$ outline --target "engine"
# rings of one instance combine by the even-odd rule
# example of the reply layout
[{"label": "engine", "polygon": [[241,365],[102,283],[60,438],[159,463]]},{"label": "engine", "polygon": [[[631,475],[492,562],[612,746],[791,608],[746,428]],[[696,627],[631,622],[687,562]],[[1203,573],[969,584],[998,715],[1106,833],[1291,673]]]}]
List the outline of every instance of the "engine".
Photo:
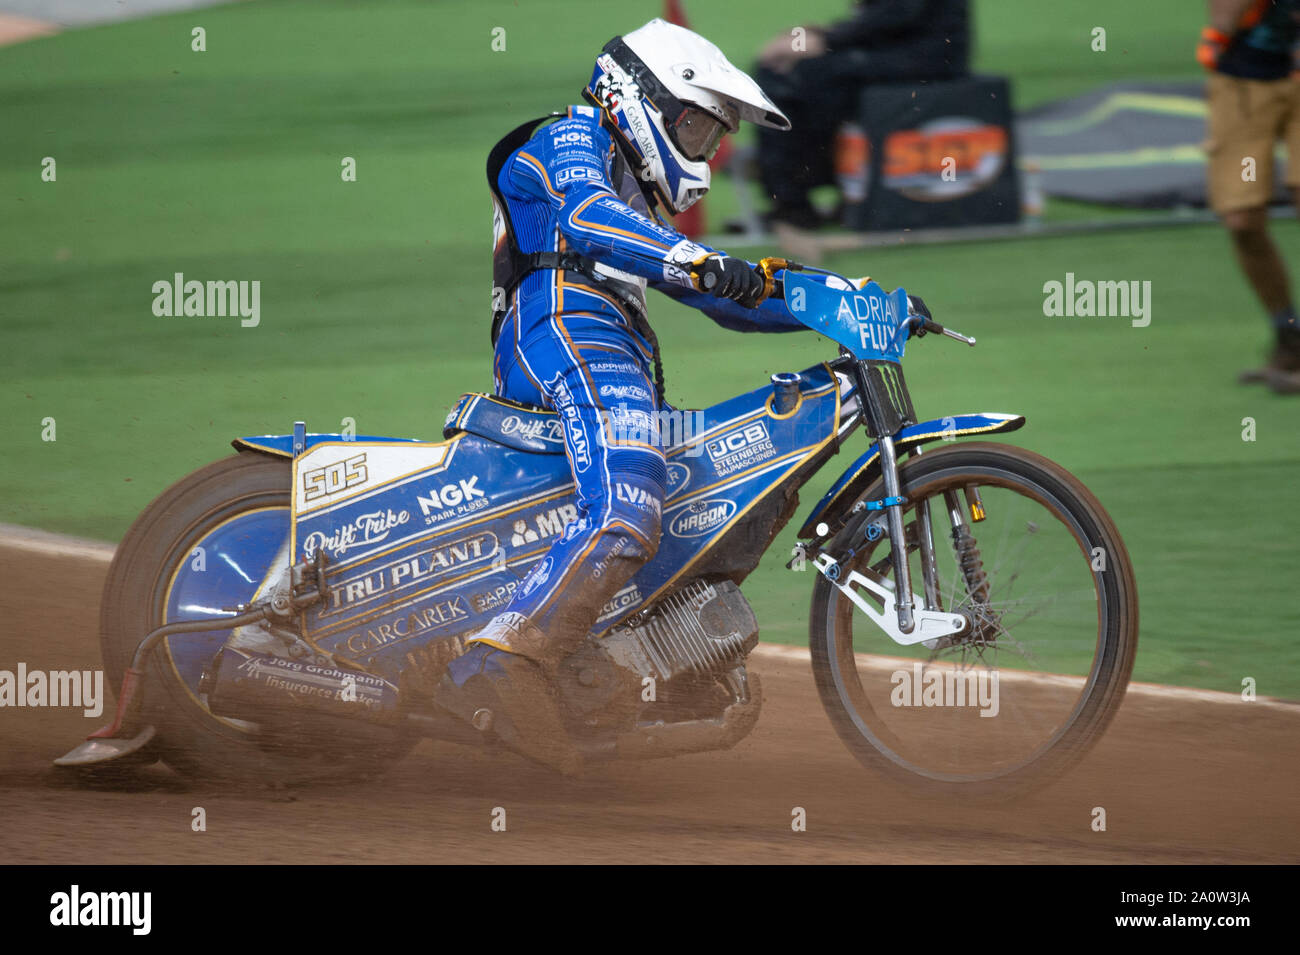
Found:
[{"label": "engine", "polygon": [[731,580],[714,583],[696,581],[656,603],[633,624],[616,627],[599,642],[605,651],[619,666],[664,683],[684,674],[720,676],[740,665],[758,642],[757,622],[750,606],[738,587]]},{"label": "engine", "polygon": [[[712,582],[693,581],[597,639],[589,639],[584,646],[561,664],[556,680],[568,712],[581,721],[618,722],[647,716],[647,705],[657,714],[655,718],[671,721],[720,711],[736,699],[748,700],[748,683],[742,663],[758,641],[757,621],[749,605],[733,581]],[[651,682],[655,689],[651,696],[644,693]]]}]

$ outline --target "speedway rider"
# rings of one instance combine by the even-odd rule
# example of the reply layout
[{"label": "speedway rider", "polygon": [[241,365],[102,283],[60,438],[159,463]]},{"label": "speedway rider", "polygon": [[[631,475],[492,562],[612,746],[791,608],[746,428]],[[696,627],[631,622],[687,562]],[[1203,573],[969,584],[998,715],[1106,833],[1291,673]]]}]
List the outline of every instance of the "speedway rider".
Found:
[{"label": "speedway rider", "polygon": [[764,299],[770,288],[753,264],[691,241],[664,224],[660,215],[681,213],[708,192],[711,158],[723,136],[745,121],[785,130],[791,123],[749,76],[734,67],[714,44],[686,29],[658,19],[605,45],[583,97],[590,103],[520,126],[494,148],[487,167],[494,200],[494,373],[497,395],[558,412],[577,495],[578,516],[517,588],[508,607],[470,640],[470,649],[452,664],[437,699],[467,721],[486,708],[501,739],[524,755],[568,771],[581,761],[563,729],[550,681],[557,663],[580,646],[604,605],[657,550],[667,464],[661,442],[620,439],[617,426],[654,438],[663,397],[657,342],[646,321],[645,288],[651,287],[700,310],[724,327],[744,331],[790,331],[805,328],[777,301]]}]

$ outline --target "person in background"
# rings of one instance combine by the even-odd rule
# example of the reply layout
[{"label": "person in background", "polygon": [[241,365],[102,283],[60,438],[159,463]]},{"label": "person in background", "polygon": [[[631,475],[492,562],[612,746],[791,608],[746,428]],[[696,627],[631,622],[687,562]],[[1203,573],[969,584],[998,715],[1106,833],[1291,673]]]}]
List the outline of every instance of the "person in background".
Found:
[{"label": "person in background", "polygon": [[1210,205],[1230,234],[1237,261],[1272,322],[1274,344],[1266,365],[1240,373],[1242,383],[1263,383],[1279,394],[1300,394],[1300,335],[1287,269],[1268,231],[1268,207],[1274,187],[1273,151],[1279,138],[1286,142],[1289,159],[1286,183],[1300,209],[1300,80],[1293,73],[1293,51],[1300,36],[1300,0],[1208,0],[1209,25],[1203,29],[1196,57],[1208,72],[1208,186]]},{"label": "person in background", "polygon": [[967,75],[970,43],[967,0],[859,0],[851,18],[826,27],[808,26],[784,32],[773,39],[761,53],[754,78],[792,121],[793,136],[772,135],[775,130],[758,130],[758,160],[760,180],[773,205],[768,218],[804,228],[815,228],[824,222],[808,197],[811,189],[834,182],[833,145],[839,124],[854,117],[862,90],[867,84],[927,79],[949,79]]}]

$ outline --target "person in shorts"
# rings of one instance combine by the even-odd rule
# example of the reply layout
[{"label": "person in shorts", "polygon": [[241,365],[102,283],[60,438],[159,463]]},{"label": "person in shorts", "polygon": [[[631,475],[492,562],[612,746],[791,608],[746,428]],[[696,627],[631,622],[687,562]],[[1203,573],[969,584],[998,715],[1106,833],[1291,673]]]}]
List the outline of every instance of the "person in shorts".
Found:
[{"label": "person in shorts", "polygon": [[1196,56],[1209,73],[1207,88],[1208,112],[1208,183],[1210,206],[1229,231],[1238,263],[1266,311],[1275,333],[1271,353],[1263,366],[1240,373],[1242,383],[1263,383],[1279,394],[1300,394],[1300,336],[1287,267],[1268,230],[1268,207],[1275,187],[1274,149],[1280,139],[1287,147],[1286,184],[1300,209],[1300,79],[1293,71],[1293,51],[1300,33],[1300,0],[1209,0],[1209,25],[1204,28]]}]

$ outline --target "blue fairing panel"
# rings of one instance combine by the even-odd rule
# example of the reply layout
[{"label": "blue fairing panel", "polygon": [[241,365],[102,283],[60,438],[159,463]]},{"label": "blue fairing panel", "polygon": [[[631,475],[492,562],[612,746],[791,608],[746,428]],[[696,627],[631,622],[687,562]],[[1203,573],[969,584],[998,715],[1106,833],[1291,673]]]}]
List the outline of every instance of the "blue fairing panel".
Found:
[{"label": "blue fairing panel", "polygon": [[[238,450],[251,450],[273,455],[287,457],[293,457],[292,443],[293,435],[262,435],[237,438],[231,444]],[[310,433],[306,435],[307,449],[324,442],[354,441],[368,444],[381,443],[405,443],[418,442],[418,439],[378,436],[358,435],[346,438],[339,434],[323,433]]]},{"label": "blue fairing panel", "polygon": [[[1025,424],[1024,416],[993,413],[955,415],[926,421],[905,428],[895,437],[895,445],[898,450],[936,440],[982,434],[1003,433],[1017,430]],[[816,524],[826,515],[836,513],[840,507],[852,502],[865,488],[866,480],[878,466],[879,446],[874,444],[848,467],[809,514],[799,532],[799,537],[814,537]]]},{"label": "blue fairing panel", "polygon": [[792,316],[807,326],[848,349],[857,359],[901,362],[909,329],[905,322],[909,312],[908,296],[901,287],[887,294],[877,283],[869,281],[860,289],[835,288],[827,284],[825,277],[786,271],[783,276],[785,285],[784,300]]},{"label": "blue fairing panel", "polygon": [[[424,666],[456,648],[447,641],[475,631],[507,607],[518,585],[579,515],[568,458],[564,453],[546,453],[553,415],[521,412],[488,399],[478,401],[492,413],[452,419],[450,440],[434,443],[319,442],[294,461],[294,509],[290,548],[294,561],[327,558],[325,600],[303,613],[304,635],[317,647],[394,680],[410,665]],[[685,580],[727,533],[785,496],[790,478],[833,444],[840,424],[840,382],[826,365],[803,370],[797,399],[789,412],[773,412],[771,384],[698,412],[682,412],[690,422],[667,452],[667,486],[662,508],[662,536],[657,553],[602,610],[593,631],[598,635]],[[492,437],[468,430],[471,423]],[[543,444],[519,443],[521,436]]]}]

